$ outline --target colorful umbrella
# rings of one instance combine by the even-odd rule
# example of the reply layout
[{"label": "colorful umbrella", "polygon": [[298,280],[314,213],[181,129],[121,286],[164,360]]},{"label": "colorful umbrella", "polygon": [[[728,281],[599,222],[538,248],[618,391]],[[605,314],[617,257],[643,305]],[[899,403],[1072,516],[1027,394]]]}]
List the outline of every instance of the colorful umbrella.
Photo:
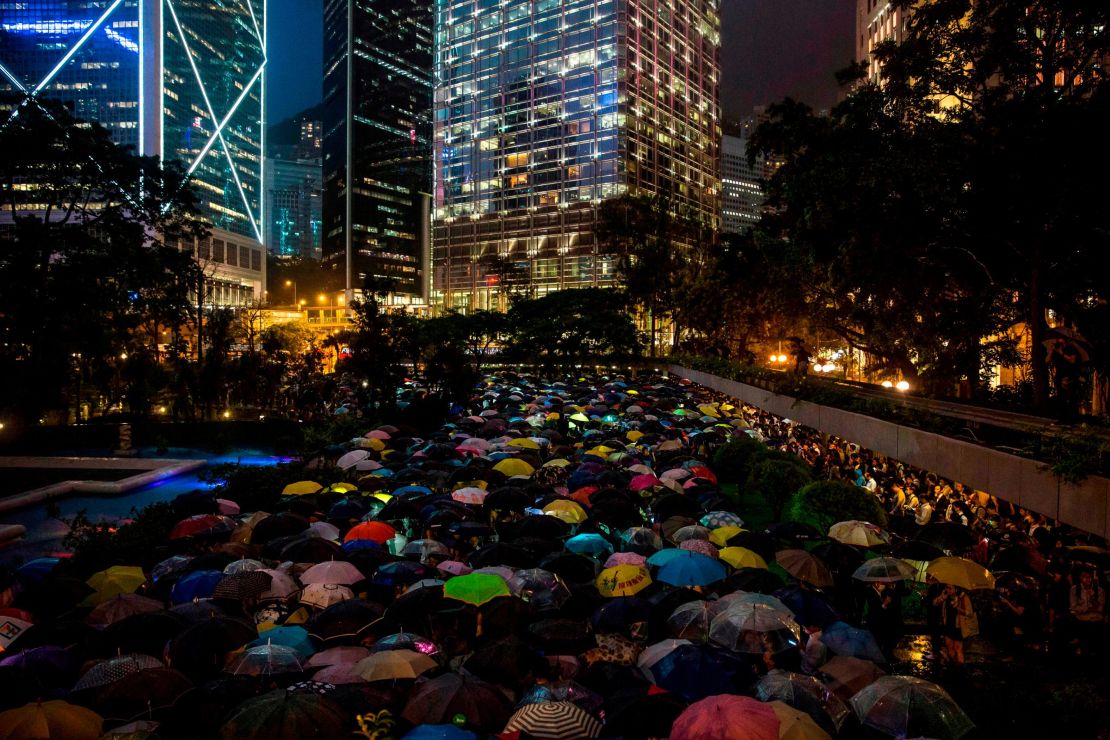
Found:
[{"label": "colorful umbrella", "polygon": [[893,737],[911,738],[926,737],[941,740],[957,740],[971,731],[975,726],[944,689],[931,682],[908,676],[883,676],[851,698],[850,702],[862,725]]},{"label": "colorful umbrella", "polygon": [[720,561],[702,554],[691,552],[688,557],[673,558],[659,569],[657,580],[676,586],[704,586],[723,580],[727,574],[726,568]]},{"label": "colorful umbrella", "polygon": [[652,580],[646,568],[642,566],[626,565],[621,565],[604,569],[597,578],[595,583],[601,596],[606,597],[632,596],[646,588],[651,584]]},{"label": "colorful umbrella", "polygon": [[458,576],[447,581],[444,587],[444,596],[473,605],[479,606],[499,597],[510,596],[511,592],[505,580],[497,575],[476,572],[465,575]]},{"label": "colorful umbrella", "polygon": [[551,701],[527,704],[519,708],[510,718],[504,728],[504,732],[524,732],[530,737],[545,740],[576,740],[580,738],[594,738],[600,735],[602,728],[601,722],[571,702],[565,701]]},{"label": "colorful umbrella", "polygon": [[767,703],[773,710],[779,721],[779,734],[780,740],[832,740],[832,736],[818,725],[810,715],[778,700]]},{"label": "colorful umbrella", "polygon": [[321,609],[325,609],[334,604],[354,598],[354,593],[345,585],[317,583],[308,585],[302,592],[299,603]]},{"label": "colorful umbrella", "polygon": [[613,553],[614,549],[613,545],[606,539],[602,535],[594,533],[586,533],[577,535],[567,540],[564,546],[567,551],[578,554],[596,555]]},{"label": "colorful umbrella", "polygon": [[948,556],[936,559],[927,566],[926,573],[933,576],[941,583],[954,585],[967,590],[990,589],[995,588],[995,580],[992,574],[982,566],[970,560],[964,558]]},{"label": "colorful umbrella", "polygon": [[756,568],[767,569],[767,562],[759,555],[752,550],[742,547],[733,546],[724,548],[719,551],[718,556],[721,560],[736,569],[743,568]]},{"label": "colorful umbrella", "polygon": [[629,565],[642,566],[646,564],[646,558],[641,554],[629,552],[623,552],[610,555],[603,565],[607,568],[619,565]]},{"label": "colorful umbrella", "polygon": [[879,663],[885,662],[885,658],[877,642],[871,632],[844,622],[834,622],[826,627],[822,633],[821,640],[834,655],[862,658]]},{"label": "colorful umbrella", "polygon": [[711,532],[709,538],[710,542],[720,547],[726,547],[731,538],[745,531],[741,526],[731,525],[724,525],[714,528]]},{"label": "colorful umbrella", "polygon": [[259,638],[247,644],[247,649],[270,644],[290,648],[296,653],[299,660],[305,661],[317,651],[305,627],[293,625],[284,625],[265,630]]},{"label": "colorful umbrella", "polygon": [[451,494],[451,498],[456,501],[466,504],[479,505],[483,504],[488,495],[488,492],[478,487],[466,487],[455,490]]},{"label": "colorful umbrella", "polygon": [[123,593],[99,604],[87,617],[87,622],[94,627],[103,628],[134,614],[155,612],[160,611],[163,607],[162,603],[157,600],[131,593]]},{"label": "colorful umbrella", "polygon": [[506,458],[493,466],[493,470],[501,473],[509,477],[518,476],[531,476],[535,470],[532,465],[523,460],[516,458]]},{"label": "colorful umbrella", "polygon": [[850,520],[837,523],[831,526],[828,533],[829,537],[842,543],[862,547],[869,547],[890,543],[890,535],[878,526],[868,522],[856,520]]},{"label": "colorful umbrella", "polygon": [[169,533],[169,539],[182,539],[188,537],[225,531],[229,533],[236,528],[235,522],[227,517],[213,514],[202,514],[189,517],[177,523]]},{"label": "colorful umbrella", "polygon": [[545,506],[543,510],[544,513],[555,517],[569,524],[579,524],[584,521],[588,516],[582,506],[573,501],[565,499],[558,499]]},{"label": "colorful umbrella", "polygon": [[209,598],[218,584],[226,577],[221,571],[213,570],[201,570],[190,573],[178,580],[171,590],[170,599],[172,604],[182,604],[194,601],[196,599]]},{"label": "colorful umbrella", "polygon": [[282,495],[293,495],[297,496],[313,494],[319,492],[323,487],[321,484],[311,481],[304,480],[288,484],[283,488]]},{"label": "colorful umbrella", "polygon": [[396,536],[397,532],[393,527],[383,522],[375,521],[369,521],[358,524],[350,529],[344,537],[344,542],[348,542],[358,540],[366,540],[379,543],[380,544],[392,539]]},{"label": "colorful umbrella", "polygon": [[0,740],[96,740],[100,737],[103,723],[102,717],[89,709],[59,700],[33,702],[16,709],[0,712]]},{"label": "colorful umbrella", "polygon": [[351,563],[344,561],[326,561],[309,567],[300,577],[301,582],[306,585],[318,583],[329,584],[351,585],[365,580],[365,576]]},{"label": "colorful umbrella", "polygon": [[824,563],[815,556],[803,550],[797,549],[786,549],[776,553],[774,561],[790,575],[819,588],[825,588],[832,587],[835,583],[832,573]]},{"label": "colorful umbrella", "polygon": [[414,679],[423,674],[438,667],[438,663],[426,654],[414,650],[400,649],[370,654],[353,665],[353,673],[367,681],[406,679]]},{"label": "colorful umbrella", "polygon": [[750,697],[730,695],[708,696],[690,705],[675,721],[668,736],[673,740],[779,740],[780,721],[773,708]]},{"label": "colorful umbrella", "polygon": [[129,594],[134,592],[147,581],[146,576],[141,567],[125,566],[114,566],[96,573],[88,579],[87,584],[96,591],[85,599],[86,605],[98,605],[121,594]]}]

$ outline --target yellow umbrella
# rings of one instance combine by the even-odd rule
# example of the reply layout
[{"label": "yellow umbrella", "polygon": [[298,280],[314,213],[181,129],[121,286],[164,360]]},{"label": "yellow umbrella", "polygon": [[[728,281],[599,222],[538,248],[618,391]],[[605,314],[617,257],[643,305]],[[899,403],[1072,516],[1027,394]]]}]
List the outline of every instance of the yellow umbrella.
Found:
[{"label": "yellow umbrella", "polygon": [[314,494],[320,491],[322,488],[321,484],[312,481],[304,480],[289,484],[282,490],[282,495],[303,495]]},{"label": "yellow umbrella", "polygon": [[716,528],[710,533],[709,541],[721,547],[726,547],[729,539],[740,533],[746,531],[740,527],[731,525],[728,525]]},{"label": "yellow umbrella", "polygon": [[507,476],[531,476],[534,472],[534,468],[528,463],[523,460],[512,458],[508,458],[498,462],[493,469]]},{"label": "yellow umbrella", "polygon": [[812,717],[807,713],[778,700],[774,700],[768,703],[779,721],[779,727],[778,734],[779,740],[832,740],[830,735],[816,723]]},{"label": "yellow umbrella", "polygon": [[556,421],[561,418],[560,414],[556,412],[551,412],[546,415],[546,421]]},{"label": "yellow umbrella", "polygon": [[580,412],[572,414],[569,418],[569,420],[582,423],[586,423],[590,421],[589,417]]},{"label": "yellow umbrella", "polygon": [[544,513],[554,516],[570,524],[578,524],[586,520],[587,515],[584,509],[577,503],[573,501],[564,499],[559,499],[549,504],[543,509]]},{"label": "yellow umbrella", "polygon": [[932,576],[942,583],[954,585],[967,590],[986,589],[995,589],[995,580],[992,574],[979,564],[967,559],[953,556],[947,556],[932,560],[926,570],[927,574]]},{"label": "yellow umbrella", "polygon": [[134,593],[147,579],[141,568],[132,566],[114,566],[96,573],[88,579],[87,584],[96,591],[85,600],[85,604],[94,606],[124,593]]},{"label": "yellow umbrella", "polygon": [[585,454],[605,458],[610,454],[616,451],[615,449],[602,445],[598,445],[587,451]]},{"label": "yellow umbrella", "polygon": [[652,580],[646,567],[628,564],[624,564],[608,568],[602,571],[595,582],[601,596],[606,597],[632,596],[641,591],[651,584]]},{"label": "yellow umbrella", "polygon": [[638,430],[634,430],[627,432],[626,437],[629,441],[633,442],[637,441],[644,436],[644,433]]},{"label": "yellow umbrella", "polygon": [[385,442],[383,440],[376,438],[370,438],[364,442],[360,442],[361,445],[370,449],[380,452],[384,450],[386,446]]},{"label": "yellow umbrella", "polygon": [[542,467],[556,467],[563,468],[567,467],[571,465],[570,461],[560,458],[556,458],[548,461],[544,463]]},{"label": "yellow umbrella", "polygon": [[515,438],[507,442],[508,446],[525,449],[536,450],[540,449],[540,445],[531,439],[526,437],[519,438]]},{"label": "yellow umbrella", "polygon": [[31,702],[22,707],[0,713],[0,740],[96,740],[100,737],[103,723],[102,717],[89,709],[60,700]]},{"label": "yellow umbrella", "polygon": [[698,409],[703,415],[715,418],[720,418],[720,414],[717,408],[711,404],[703,404],[698,407]]},{"label": "yellow umbrella", "polygon": [[337,482],[328,486],[323,492],[335,492],[344,493],[356,491],[358,490],[357,486],[351,483],[345,482]]},{"label": "yellow umbrella", "polygon": [[734,546],[721,549],[718,554],[719,559],[725,562],[734,568],[740,568],[749,567],[767,569],[767,565],[764,559],[756,553],[746,548]]},{"label": "yellow umbrella", "polygon": [[378,492],[371,494],[370,498],[371,497],[381,501],[384,503],[388,503],[392,500],[393,496],[390,494],[382,492]]}]

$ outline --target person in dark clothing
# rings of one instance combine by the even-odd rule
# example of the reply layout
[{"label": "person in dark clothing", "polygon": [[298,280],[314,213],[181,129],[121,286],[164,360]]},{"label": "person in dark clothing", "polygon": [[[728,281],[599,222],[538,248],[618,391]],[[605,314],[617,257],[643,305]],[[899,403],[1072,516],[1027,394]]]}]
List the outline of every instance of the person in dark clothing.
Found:
[{"label": "person in dark clothing", "polygon": [[931,653],[927,658],[931,660],[938,660],[942,654],[944,646],[941,619],[941,607],[938,601],[944,590],[944,585],[931,575],[926,575],[927,588],[925,598],[926,618],[931,647]]},{"label": "person in dark clothing", "polygon": [[810,354],[801,340],[791,340],[790,345],[790,355],[794,358],[793,372],[795,375],[804,376],[808,374],[810,362]]},{"label": "person in dark clothing", "polygon": [[901,597],[896,586],[882,583],[875,583],[867,590],[866,625],[875,637],[885,657],[889,660],[893,660],[895,647],[901,637],[904,628],[901,609]]}]

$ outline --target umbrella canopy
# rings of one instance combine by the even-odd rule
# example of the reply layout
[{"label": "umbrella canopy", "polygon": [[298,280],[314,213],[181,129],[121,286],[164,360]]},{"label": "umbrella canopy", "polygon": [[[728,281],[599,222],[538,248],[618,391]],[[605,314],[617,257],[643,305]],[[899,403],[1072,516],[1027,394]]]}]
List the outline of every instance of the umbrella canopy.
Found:
[{"label": "umbrella canopy", "polygon": [[676,586],[705,586],[724,579],[727,574],[726,568],[720,561],[703,554],[691,552],[687,557],[678,557],[671,560],[661,567],[656,580]]},{"label": "umbrella canopy", "polygon": [[184,604],[198,599],[209,598],[216,587],[225,577],[221,571],[213,570],[199,570],[188,574],[180,579],[173,587],[170,594],[170,599],[173,604]]},{"label": "umbrella canopy", "polygon": [[493,466],[493,470],[501,473],[508,477],[519,476],[531,476],[535,471],[532,465],[523,460],[516,458],[507,458],[500,461]]},{"label": "umbrella canopy", "polygon": [[857,520],[851,520],[837,523],[831,526],[828,533],[829,537],[841,543],[863,547],[870,547],[890,543],[890,535],[876,525],[871,523]]},{"label": "umbrella canopy", "polygon": [[995,580],[992,574],[982,566],[970,560],[964,558],[948,556],[936,559],[927,566],[926,573],[936,578],[939,582],[953,585],[967,590],[986,589],[993,589],[995,585]]},{"label": "umbrella canopy", "polygon": [[333,604],[319,613],[313,615],[306,626],[310,636],[329,645],[334,644],[355,643],[370,632],[383,613],[382,607],[378,604],[357,599],[351,599]]},{"label": "umbrella canopy", "polygon": [[367,681],[406,679],[414,679],[426,672],[438,668],[438,663],[432,658],[421,652],[405,649],[399,649],[373,653],[355,663],[352,670],[355,674]]},{"label": "umbrella canopy", "polygon": [[725,547],[719,551],[718,556],[721,560],[736,569],[748,567],[766,569],[767,564],[763,557],[749,549],[742,547],[732,546],[734,547]]},{"label": "umbrella canopy", "polygon": [[740,516],[732,512],[719,510],[717,511],[712,511],[702,516],[699,520],[699,524],[708,528],[714,530],[724,527],[730,527],[743,528],[744,522]]},{"label": "umbrella canopy", "polygon": [[270,644],[289,648],[295,651],[299,660],[305,661],[317,651],[306,629],[300,626],[292,625],[287,625],[272,628],[267,630],[257,639],[247,644],[247,649]]},{"label": "umbrella canopy", "polygon": [[167,668],[153,668],[129,675],[105,687],[96,694],[95,707],[102,716],[117,719],[130,719],[142,716],[149,716],[152,711],[169,707],[186,692],[193,687],[192,682],[180,672]]},{"label": "umbrella canopy", "polygon": [[314,565],[306,570],[300,577],[301,582],[306,585],[313,584],[328,584],[351,585],[365,579],[364,575],[351,563],[344,561],[326,561]]},{"label": "umbrella canopy", "polygon": [[209,677],[219,672],[226,665],[226,654],[257,638],[257,632],[248,624],[239,620],[221,616],[211,616],[189,627],[169,643],[169,665],[196,680]]},{"label": "umbrella canopy", "polygon": [[779,734],[780,740],[831,740],[832,736],[818,725],[810,715],[783,702],[775,700],[769,703],[779,721]]},{"label": "umbrella canopy", "polygon": [[349,734],[348,715],[342,708],[327,698],[315,693],[300,693],[278,689],[244,702],[237,707],[220,729],[220,740],[297,740],[308,737],[345,737]]},{"label": "umbrella canopy", "polygon": [[613,553],[614,547],[606,538],[599,534],[593,533],[586,533],[577,535],[567,540],[564,546],[567,551],[578,554],[599,555]]},{"label": "umbrella canopy", "polygon": [[575,502],[568,499],[558,499],[545,506],[543,510],[544,513],[555,517],[569,524],[579,524],[587,519],[587,515],[582,506]]},{"label": "umbrella canopy", "polygon": [[189,517],[177,523],[171,530],[169,534],[169,539],[181,539],[200,535],[224,532],[230,533],[235,527],[234,521],[225,516],[210,514],[202,514]]},{"label": "umbrella canopy", "polygon": [[845,703],[823,683],[815,677],[777,669],[770,671],[756,683],[756,695],[762,702],[779,701],[805,712],[820,726],[826,731],[835,734],[852,713]]},{"label": "umbrella canopy", "polygon": [[282,495],[298,496],[314,494],[320,491],[323,487],[322,485],[313,481],[303,480],[286,485],[282,491]]},{"label": "umbrella canopy", "polygon": [[316,583],[308,586],[301,592],[300,603],[321,609],[326,609],[334,604],[355,598],[351,589],[345,586],[336,584]]},{"label": "umbrella canopy", "polygon": [[885,676],[878,679],[851,698],[850,703],[862,725],[894,737],[914,738],[925,737],[941,740],[958,740],[973,729],[974,724],[945,691],[934,683],[908,676]]},{"label": "umbrella canopy", "polygon": [[128,675],[152,668],[164,667],[161,661],[150,656],[139,654],[131,654],[113,658],[99,662],[83,674],[74,687],[74,691],[78,691],[105,686],[123,678]]},{"label": "umbrella canopy", "polygon": [[646,588],[653,582],[645,566],[619,565],[605,569],[598,575],[595,584],[602,597],[611,597],[632,596]]},{"label": "umbrella canopy", "polygon": [[263,570],[252,570],[234,573],[225,576],[218,582],[212,592],[212,597],[236,600],[254,599],[267,592],[270,588],[273,576]]},{"label": "umbrella canopy", "polygon": [[476,572],[452,578],[444,584],[443,596],[474,605],[479,606],[501,596],[510,596],[511,592],[505,580],[497,575]]},{"label": "umbrella canopy", "polygon": [[885,662],[885,658],[877,642],[871,632],[841,621],[833,623],[824,628],[821,637],[822,642],[836,655],[862,658],[879,663]]},{"label": "umbrella canopy", "polygon": [[832,587],[835,582],[832,574],[828,567],[818,558],[810,553],[800,549],[786,549],[776,553],[775,560],[789,575],[819,588],[825,588]]},{"label": "umbrella canopy", "polygon": [[798,585],[791,585],[774,591],[773,595],[794,615],[795,621],[804,626],[817,626],[823,628],[835,622],[840,621],[840,616],[821,593]]},{"label": "umbrella canopy", "polygon": [[373,542],[382,543],[392,539],[396,536],[396,530],[385,522],[373,521],[361,523],[351,528],[344,537],[344,542],[349,542],[355,540],[368,540]]},{"label": "umbrella canopy", "polygon": [[102,602],[90,612],[87,618],[88,623],[95,627],[102,628],[135,614],[155,612],[160,611],[163,607],[162,603],[150,598],[131,593],[124,593]]},{"label": "umbrella canopy", "polygon": [[411,695],[402,713],[405,719],[415,724],[437,724],[452,720],[458,714],[464,715],[468,724],[488,732],[499,732],[512,714],[512,705],[502,692],[491,684],[455,673],[446,673],[419,685]]},{"label": "umbrella canopy", "polygon": [[852,577],[857,580],[868,582],[881,582],[892,583],[904,580],[913,580],[918,570],[907,562],[898,558],[886,557],[881,557],[866,561],[855,570]]},{"label": "umbrella canopy", "polygon": [[130,566],[114,566],[96,573],[88,579],[87,583],[95,592],[87,597],[86,603],[96,605],[122,594],[131,594],[146,582],[146,576],[141,568]]},{"label": "umbrella canopy", "polygon": [[740,686],[746,685],[755,678],[750,665],[720,649],[710,645],[684,644],[673,649],[651,665],[649,672],[654,683],[661,688],[677,693],[690,702],[713,695],[736,692]]},{"label": "umbrella canopy", "polygon": [[481,488],[472,487],[464,487],[456,490],[451,493],[452,500],[465,504],[480,505],[484,503],[489,494],[487,491]]},{"label": "umbrella canopy", "polygon": [[863,688],[886,674],[871,661],[847,656],[835,656],[820,667],[819,673],[825,683],[837,696],[846,701]]},{"label": "umbrella canopy", "polygon": [[779,719],[772,707],[747,696],[719,695],[707,697],[692,704],[675,720],[670,733],[671,740],[779,740]]},{"label": "umbrella canopy", "polygon": [[715,643],[735,652],[761,655],[766,652],[775,653],[800,646],[801,629],[789,614],[759,603],[738,603],[726,609],[711,622],[710,639]]},{"label": "umbrella canopy", "polygon": [[0,740],[97,740],[100,736],[103,723],[102,717],[89,709],[58,700],[30,703],[20,708],[0,712]]},{"label": "umbrella canopy", "polygon": [[511,716],[504,729],[505,732],[523,732],[538,740],[575,740],[579,738],[595,738],[601,734],[602,723],[570,701],[551,701],[527,704],[521,707]]},{"label": "umbrella canopy", "polygon": [[703,643],[708,641],[711,622],[725,608],[718,602],[712,602],[698,600],[679,605],[667,619],[667,625],[671,633],[675,638]]},{"label": "umbrella canopy", "polygon": [[297,651],[292,648],[276,644],[268,643],[249,648],[239,656],[234,656],[229,664],[229,671],[237,675],[266,676],[287,673],[297,673],[304,669]]}]

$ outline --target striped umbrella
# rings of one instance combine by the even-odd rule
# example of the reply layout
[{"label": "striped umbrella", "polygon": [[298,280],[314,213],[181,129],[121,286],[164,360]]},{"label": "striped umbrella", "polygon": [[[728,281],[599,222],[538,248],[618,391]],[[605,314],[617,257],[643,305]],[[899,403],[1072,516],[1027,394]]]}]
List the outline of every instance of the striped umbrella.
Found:
[{"label": "striped umbrella", "polygon": [[594,738],[600,736],[602,725],[598,720],[577,706],[569,702],[542,702],[523,706],[511,716],[503,732],[523,732],[532,737],[542,740],[575,740],[579,738]]}]

